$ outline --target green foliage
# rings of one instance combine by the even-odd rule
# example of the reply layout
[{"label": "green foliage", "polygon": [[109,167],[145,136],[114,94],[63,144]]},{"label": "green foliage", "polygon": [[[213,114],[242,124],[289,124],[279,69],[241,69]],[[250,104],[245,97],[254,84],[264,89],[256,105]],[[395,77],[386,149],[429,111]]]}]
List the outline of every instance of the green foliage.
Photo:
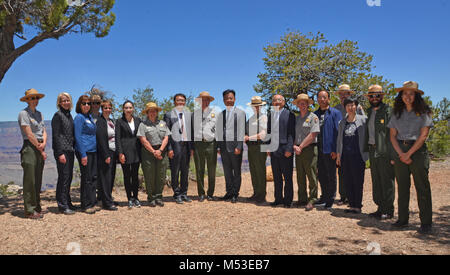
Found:
[{"label": "green foliage", "polygon": [[[365,99],[362,95],[367,91],[369,86],[373,84],[380,84],[386,89],[391,89],[394,85],[382,77],[371,74],[373,56],[358,50],[357,42],[345,40],[333,45],[328,42],[322,33],[304,35],[297,31],[286,33],[282,38],[280,42],[269,45],[264,48],[267,57],[263,58],[266,72],[258,74],[259,83],[253,86],[256,93],[261,93],[264,99],[269,100],[273,94],[280,93],[285,97],[288,104],[301,92],[315,96],[320,90],[335,91],[340,84],[347,83],[355,90],[364,103]],[[339,98],[332,92],[331,105],[333,106],[339,103]]]},{"label": "green foliage", "polygon": [[446,156],[450,154],[450,115],[450,104],[447,98],[445,98],[433,107],[433,117],[434,127],[430,131],[429,137],[427,141],[427,145],[430,152],[435,158]]}]

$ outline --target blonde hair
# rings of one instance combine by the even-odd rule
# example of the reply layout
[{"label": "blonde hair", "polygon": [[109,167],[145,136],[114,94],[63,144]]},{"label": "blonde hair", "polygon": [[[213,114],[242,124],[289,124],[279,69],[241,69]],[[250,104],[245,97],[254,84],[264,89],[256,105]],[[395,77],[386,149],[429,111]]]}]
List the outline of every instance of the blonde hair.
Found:
[{"label": "blonde hair", "polygon": [[60,93],[57,97],[57,104],[56,102],[57,109],[59,109],[60,111],[61,107],[60,102],[62,97],[64,96],[68,98],[70,102],[70,106],[69,110],[72,110],[73,106],[73,103],[72,98],[69,93],[65,92]]}]

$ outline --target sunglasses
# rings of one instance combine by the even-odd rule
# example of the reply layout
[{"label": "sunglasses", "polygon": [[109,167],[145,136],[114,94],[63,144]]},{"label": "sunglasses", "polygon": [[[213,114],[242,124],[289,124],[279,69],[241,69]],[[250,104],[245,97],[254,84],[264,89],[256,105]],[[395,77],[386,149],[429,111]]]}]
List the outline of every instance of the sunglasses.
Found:
[{"label": "sunglasses", "polygon": [[381,98],[381,95],[379,94],[375,94],[371,95],[368,95],[368,97],[373,99],[376,98]]},{"label": "sunglasses", "polygon": [[29,100],[39,100],[39,97],[30,97]]},{"label": "sunglasses", "polygon": [[101,105],[101,102],[94,102],[91,104],[97,105]]},{"label": "sunglasses", "polygon": [[86,105],[91,106],[91,103],[89,102],[82,102],[81,105],[86,106]]}]

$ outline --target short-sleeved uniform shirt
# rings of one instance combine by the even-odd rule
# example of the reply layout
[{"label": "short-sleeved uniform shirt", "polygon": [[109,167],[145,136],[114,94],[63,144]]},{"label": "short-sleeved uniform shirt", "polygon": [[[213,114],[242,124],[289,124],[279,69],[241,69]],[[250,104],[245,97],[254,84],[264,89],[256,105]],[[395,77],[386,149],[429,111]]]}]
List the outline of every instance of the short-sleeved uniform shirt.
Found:
[{"label": "short-sleeved uniform shirt", "polygon": [[[300,115],[296,117],[295,136],[295,143],[296,145],[300,145],[307,136],[311,133],[320,133],[320,122],[318,116],[311,112],[308,112],[302,119],[301,115]],[[312,143],[317,143],[318,139],[317,136],[313,141]]]},{"label": "short-sleeved uniform shirt", "polygon": [[20,127],[23,140],[28,140],[28,138],[22,128],[22,126],[30,126],[32,132],[37,139],[43,139],[43,135],[45,127],[44,120],[42,115],[41,112],[37,111],[37,110],[33,113],[29,107],[27,107],[19,113],[18,120],[19,125]]},{"label": "short-sleeved uniform shirt", "polygon": [[147,119],[146,121],[142,122],[139,126],[137,134],[137,137],[145,137],[149,141],[152,146],[157,146],[162,144],[163,139],[167,136],[171,135],[171,132],[165,122],[161,120],[158,120],[154,123]]},{"label": "short-sleeved uniform shirt", "polygon": [[402,113],[399,119],[396,114],[392,115],[389,124],[388,122],[388,127],[397,129],[398,133],[397,138],[399,140],[417,140],[419,137],[421,128],[426,127],[430,127],[434,126],[431,116],[427,114],[419,114],[413,111],[409,112],[405,110]]},{"label": "short-sleeved uniform shirt", "polygon": [[[267,115],[263,114],[259,114],[259,117],[255,114],[247,121],[246,125],[247,129],[246,130],[246,134],[251,137],[256,135],[262,132],[263,130],[267,135],[267,129],[268,119]],[[254,139],[250,139],[250,141],[257,141]]]},{"label": "short-sleeved uniform shirt", "polygon": [[204,140],[209,141],[214,141],[215,137],[216,115],[212,109],[208,107],[208,108],[204,110],[197,110],[193,113],[194,131],[194,141],[200,141]]}]

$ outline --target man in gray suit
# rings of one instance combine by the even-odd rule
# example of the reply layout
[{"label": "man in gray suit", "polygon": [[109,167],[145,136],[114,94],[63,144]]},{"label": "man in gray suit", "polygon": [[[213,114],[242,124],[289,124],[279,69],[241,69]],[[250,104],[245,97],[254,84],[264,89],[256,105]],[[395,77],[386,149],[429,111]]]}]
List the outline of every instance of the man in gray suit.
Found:
[{"label": "man in gray suit", "polygon": [[186,103],[186,96],[183,94],[176,94],[174,97],[175,108],[164,115],[164,120],[171,131],[171,135],[169,138],[168,153],[171,172],[171,182],[174,193],[174,198],[178,204],[182,204],[185,202],[191,202],[192,200],[187,197],[188,183],[189,165],[192,146],[191,117],[191,112],[185,107]]},{"label": "man in gray suit", "polygon": [[226,109],[217,116],[216,138],[221,156],[225,176],[226,186],[226,194],[221,200],[231,200],[232,203],[236,203],[239,194],[241,183],[241,169],[242,159],[243,143],[245,135],[245,127],[246,117],[244,111],[234,106],[235,102],[235,90],[227,90],[223,92],[223,98]]}]

